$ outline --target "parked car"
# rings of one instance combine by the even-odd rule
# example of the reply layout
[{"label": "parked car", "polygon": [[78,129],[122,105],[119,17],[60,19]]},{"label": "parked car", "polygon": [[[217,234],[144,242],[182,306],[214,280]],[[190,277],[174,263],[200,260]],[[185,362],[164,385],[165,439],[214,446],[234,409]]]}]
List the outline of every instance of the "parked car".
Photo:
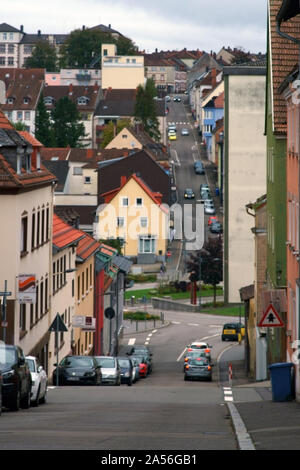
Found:
[{"label": "parked car", "polygon": [[166,102],[170,102],[171,100],[170,96],[166,96],[165,99]]},{"label": "parked car", "polygon": [[210,191],[210,188],[208,184],[206,183],[201,183],[200,186],[200,195],[203,190]]},{"label": "parked car", "polygon": [[132,359],[133,367],[133,383],[140,379],[141,375],[140,374],[140,369],[139,365],[138,358],[137,356],[130,356],[131,361]]},{"label": "parked car", "polygon": [[194,199],[195,197],[195,195],[192,189],[190,188],[186,188],[184,194],[184,198],[187,199]]},{"label": "parked car", "polygon": [[222,233],[223,229],[222,230],[222,226],[219,222],[215,222],[210,225],[210,229],[211,233],[215,233],[219,234]]},{"label": "parked car", "polygon": [[191,359],[189,363],[185,366],[184,376],[184,380],[197,379],[206,379],[207,381],[211,381],[212,379],[212,364],[206,359],[201,357],[199,358]]},{"label": "parked car", "polygon": [[213,202],[210,201],[212,200],[205,200],[204,203],[204,210],[205,214],[209,215],[214,214],[215,214],[215,207]]},{"label": "parked car", "polygon": [[177,96],[173,98],[173,101],[176,102],[181,102],[181,98]]},{"label": "parked car", "polygon": [[46,372],[40,364],[37,358],[33,356],[26,356],[26,361],[28,365],[31,375],[32,384],[31,391],[31,404],[37,406],[41,403],[46,403],[47,393],[47,386],[48,380]]},{"label": "parked car", "polygon": [[95,356],[95,360],[101,369],[102,379],[102,384],[111,384],[116,386],[120,386],[121,382],[121,374],[119,365],[116,357],[108,356]]},{"label": "parked car", "polygon": [[121,372],[121,383],[125,383],[129,386],[131,386],[133,382],[133,365],[132,360],[128,357],[117,357],[117,358]]},{"label": "parked car", "polygon": [[213,223],[218,222],[218,220],[217,216],[210,216],[208,219],[208,226],[209,226]]},{"label": "parked car", "polygon": [[176,125],[174,124],[169,124],[168,127],[168,132],[173,131],[176,133],[177,131]]},{"label": "parked car", "polygon": [[0,373],[0,414],[1,416],[2,408],[2,386],[3,380],[1,370]]},{"label": "parked car", "polygon": [[177,136],[176,133],[169,133],[168,137],[170,141],[177,140]]},{"label": "parked car", "polygon": [[148,374],[150,374],[151,373],[153,368],[152,361],[152,357],[153,355],[149,349],[144,345],[137,345],[133,346],[128,354],[128,355],[133,356],[143,356],[148,366]]},{"label": "parked car", "polygon": [[189,134],[189,130],[186,128],[182,128],[181,133],[182,136],[188,136]]},{"label": "parked car", "polygon": [[139,377],[141,377],[145,378],[148,374],[148,362],[146,358],[142,356],[136,355],[132,355],[131,358],[134,363],[134,364],[138,366],[138,369]]},{"label": "parked car", "polygon": [[101,369],[94,357],[90,356],[73,356],[69,355],[62,359],[59,365],[55,364],[56,368],[53,373],[53,384],[56,385],[56,375],[58,373],[59,385],[76,384],[97,385],[101,385],[102,381],[102,376]]},{"label": "parked car", "polygon": [[21,407],[26,409],[30,407],[31,395],[31,376],[30,371],[25,359],[24,353],[20,347],[12,345],[0,344],[0,370],[2,374],[2,404],[3,406],[12,410],[17,410]]}]

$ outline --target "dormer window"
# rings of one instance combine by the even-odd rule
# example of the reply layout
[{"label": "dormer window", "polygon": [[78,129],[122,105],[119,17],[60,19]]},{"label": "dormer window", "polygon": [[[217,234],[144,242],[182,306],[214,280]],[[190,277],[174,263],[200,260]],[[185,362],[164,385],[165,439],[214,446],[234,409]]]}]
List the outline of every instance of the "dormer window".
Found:
[{"label": "dormer window", "polygon": [[77,104],[80,105],[87,105],[89,100],[88,98],[84,97],[79,97],[77,101]]},{"label": "dormer window", "polygon": [[45,97],[44,99],[44,103],[46,106],[50,106],[52,105],[54,100],[53,99],[52,97]]},{"label": "dormer window", "polygon": [[14,98],[13,97],[9,97],[7,100],[7,104],[13,104],[14,102]]},{"label": "dormer window", "polygon": [[30,100],[29,97],[24,97],[23,102],[25,104],[29,104]]}]

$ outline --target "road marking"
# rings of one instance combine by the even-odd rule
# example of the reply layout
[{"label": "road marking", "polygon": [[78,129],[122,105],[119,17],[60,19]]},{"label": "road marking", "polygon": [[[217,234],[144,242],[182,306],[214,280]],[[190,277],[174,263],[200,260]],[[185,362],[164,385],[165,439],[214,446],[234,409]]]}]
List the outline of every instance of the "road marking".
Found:
[{"label": "road marking", "polygon": [[134,345],[136,340],[136,338],[130,338],[128,342],[128,345]]},{"label": "road marking", "polygon": [[230,390],[224,390],[224,395],[232,395],[232,391]]},{"label": "road marking", "polygon": [[148,345],[149,345],[149,341],[148,343],[147,341],[143,344]]},{"label": "road marking", "polygon": [[170,323],[175,324],[177,324],[178,325],[182,323],[180,322],[173,321]]},{"label": "road marking", "polygon": [[187,325],[190,326],[199,326],[199,324],[188,323]]},{"label": "road marking", "polygon": [[156,329],[151,332],[154,333],[158,331]]},{"label": "road marking", "polygon": [[148,337],[151,337],[152,335],[152,333],[150,333],[149,332]]},{"label": "road marking", "polygon": [[230,412],[235,431],[237,438],[240,450],[256,450],[249,434],[248,433],[244,423],[237,409],[233,403],[228,403],[227,405]]},{"label": "road marking", "polygon": [[233,397],[231,396],[232,397],[226,396],[225,395],[224,400],[228,402],[233,402]]}]

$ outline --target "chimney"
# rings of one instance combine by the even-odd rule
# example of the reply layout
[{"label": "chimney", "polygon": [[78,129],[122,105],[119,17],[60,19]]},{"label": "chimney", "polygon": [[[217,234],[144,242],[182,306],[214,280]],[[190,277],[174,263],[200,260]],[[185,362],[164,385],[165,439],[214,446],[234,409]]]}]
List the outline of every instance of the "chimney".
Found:
[{"label": "chimney", "polygon": [[18,146],[20,147],[17,147],[17,174],[20,175],[21,173],[22,163],[22,159],[23,151],[22,147]]},{"label": "chimney", "polygon": [[158,204],[160,204],[161,206],[162,202],[162,194],[158,192],[157,192],[153,193],[153,194],[155,198],[158,202]]},{"label": "chimney", "polygon": [[121,188],[125,185],[127,181],[127,177],[125,176],[121,176]]},{"label": "chimney", "polygon": [[73,93],[73,86],[72,82],[69,86],[69,95],[72,95]]},{"label": "chimney", "polygon": [[23,33],[24,26],[22,24],[20,27],[20,31]]},{"label": "chimney", "polygon": [[85,25],[83,25],[82,28],[83,32],[85,29]]},{"label": "chimney", "polygon": [[37,34],[38,32],[38,36],[41,36],[41,30],[38,30]]},{"label": "chimney", "polygon": [[216,77],[217,73],[216,69],[212,69],[211,71],[212,85],[213,89],[216,85]]},{"label": "chimney", "polygon": [[109,27],[110,30],[111,28],[111,24],[110,23],[108,27]]}]

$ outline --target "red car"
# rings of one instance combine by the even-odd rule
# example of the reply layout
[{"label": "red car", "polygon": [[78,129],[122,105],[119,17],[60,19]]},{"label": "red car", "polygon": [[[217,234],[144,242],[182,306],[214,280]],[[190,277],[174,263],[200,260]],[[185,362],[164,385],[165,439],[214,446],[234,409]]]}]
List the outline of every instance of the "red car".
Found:
[{"label": "red car", "polygon": [[140,377],[146,377],[148,374],[148,365],[144,357],[142,356],[135,356],[134,354],[134,357],[138,363],[139,365],[139,373]]},{"label": "red car", "polygon": [[210,226],[212,223],[217,222],[218,222],[218,217],[216,216],[210,216],[208,219],[208,225]]}]

